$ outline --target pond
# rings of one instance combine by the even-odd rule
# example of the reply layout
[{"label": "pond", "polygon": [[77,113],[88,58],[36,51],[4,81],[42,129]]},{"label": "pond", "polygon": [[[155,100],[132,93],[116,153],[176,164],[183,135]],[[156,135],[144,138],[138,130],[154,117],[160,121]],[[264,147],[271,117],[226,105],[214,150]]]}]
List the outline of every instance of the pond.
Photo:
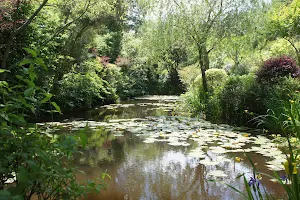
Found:
[{"label": "pond", "polygon": [[[128,200],[133,199],[203,199],[207,200],[228,199],[242,199],[244,198],[225,184],[229,184],[244,192],[244,180],[236,177],[245,172],[248,181],[253,176],[250,162],[245,156],[245,152],[252,159],[258,171],[268,174],[273,175],[273,170],[277,171],[280,175],[284,175],[282,162],[286,161],[285,156],[275,142],[261,134],[259,130],[242,129],[223,124],[213,124],[202,119],[190,118],[175,110],[180,97],[172,96],[148,96],[119,104],[113,104],[69,115],[65,121],[46,124],[50,126],[52,131],[57,129],[52,126],[57,125],[64,127],[61,131],[77,131],[84,128],[89,138],[88,149],[77,159],[76,164],[84,173],[77,173],[78,180],[91,180],[101,177],[101,173],[106,172],[112,177],[107,180],[109,187],[100,194],[90,194],[88,199],[106,199],[112,200],[123,199]],[[284,199],[284,191],[279,184],[272,181],[266,176],[262,175],[260,182],[267,192],[278,198]],[[39,124],[45,126],[44,122]]]}]

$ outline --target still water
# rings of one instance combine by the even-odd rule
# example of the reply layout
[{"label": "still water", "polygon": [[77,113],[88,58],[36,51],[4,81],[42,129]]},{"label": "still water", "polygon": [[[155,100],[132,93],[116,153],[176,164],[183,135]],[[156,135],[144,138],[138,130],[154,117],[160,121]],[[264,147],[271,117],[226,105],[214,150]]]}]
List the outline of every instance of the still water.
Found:
[{"label": "still water", "polygon": [[[169,97],[151,96],[131,101],[102,107],[70,115],[61,125],[75,131],[87,125],[93,130],[88,134],[89,138],[88,150],[83,155],[78,157],[76,164],[84,173],[77,173],[78,181],[91,180],[101,177],[101,173],[105,172],[109,174],[112,179],[105,179],[109,187],[100,194],[90,194],[87,199],[92,200],[98,199],[107,200],[131,200],[141,199],[150,200],[181,200],[190,199],[217,200],[222,199],[227,200],[246,199],[242,196],[225,185],[229,184],[244,192],[244,180],[236,177],[244,172],[248,181],[253,176],[251,164],[244,155],[245,150],[255,164],[258,171],[272,175],[272,169],[277,170],[280,175],[284,174],[279,164],[275,165],[277,159],[281,160],[284,156],[268,138],[258,136],[252,132],[247,134],[227,125],[212,124],[203,120],[184,117],[183,114],[175,111],[177,97]],[[285,199],[282,187],[278,184],[273,182],[263,174],[260,183],[268,193],[279,199]]]}]

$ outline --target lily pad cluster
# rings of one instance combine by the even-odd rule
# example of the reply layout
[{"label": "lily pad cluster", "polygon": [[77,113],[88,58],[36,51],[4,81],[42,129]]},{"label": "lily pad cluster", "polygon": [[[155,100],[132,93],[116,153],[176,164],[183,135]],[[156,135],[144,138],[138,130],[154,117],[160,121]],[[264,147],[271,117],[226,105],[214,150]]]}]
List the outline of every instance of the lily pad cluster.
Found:
[{"label": "lily pad cluster", "polygon": [[[125,132],[129,132],[141,137],[142,137],[144,143],[164,142],[168,145],[186,147],[196,143],[196,148],[192,149],[186,156],[200,159],[199,163],[206,166],[215,166],[225,162],[235,162],[234,158],[229,159],[224,156],[228,153],[243,152],[254,152],[269,158],[265,165],[271,170],[280,171],[284,169],[282,164],[285,160],[285,155],[277,147],[278,145],[266,137],[260,135],[254,136],[249,133],[234,131],[234,127],[226,125],[221,125],[213,124],[204,120],[186,117],[163,116],[165,117],[153,117],[126,119],[112,119],[107,122],[87,121],[74,121],[62,123],[56,122],[53,125],[60,126],[73,130],[77,130],[88,126],[93,129],[97,129],[99,127],[104,127],[108,130],[113,132],[117,136],[122,136]],[[218,171],[215,173],[209,173],[208,176],[225,177],[226,174],[223,174]],[[210,153],[216,156],[209,156]]]}]

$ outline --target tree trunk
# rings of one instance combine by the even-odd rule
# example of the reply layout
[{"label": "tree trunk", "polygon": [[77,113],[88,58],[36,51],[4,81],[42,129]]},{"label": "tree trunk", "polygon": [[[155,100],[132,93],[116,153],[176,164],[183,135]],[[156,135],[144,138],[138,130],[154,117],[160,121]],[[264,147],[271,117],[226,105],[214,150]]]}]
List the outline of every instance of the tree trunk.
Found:
[{"label": "tree trunk", "polygon": [[205,72],[209,67],[209,62],[208,53],[206,49],[206,46],[200,46],[199,44],[198,49],[199,63],[201,70],[202,77],[203,91],[205,95],[204,95],[206,98],[208,91],[207,80]]},{"label": "tree trunk", "polygon": [[8,67],[6,65],[10,52],[11,48],[15,35],[13,33],[11,34],[10,35],[6,44],[6,49],[2,58],[1,64],[1,68],[4,69],[8,69]]},{"label": "tree trunk", "polygon": [[[1,68],[5,69],[9,68],[6,65],[10,53],[11,47],[13,43],[14,38],[17,36],[27,28],[33,20],[38,14],[46,4],[49,1],[47,0],[43,0],[42,4],[36,9],[36,10],[24,24],[18,28],[16,28],[16,20],[14,20],[14,24],[12,32],[10,35],[8,40],[6,44],[6,49],[4,53],[3,58],[1,62]],[[17,10],[19,9],[19,5],[20,3],[19,0],[16,9]]]},{"label": "tree trunk", "polygon": [[297,58],[298,64],[299,66],[300,64],[300,51],[296,51]]},{"label": "tree trunk", "polygon": [[209,57],[206,45],[206,44],[205,42],[202,49],[203,51],[202,52],[204,60],[204,66],[205,70],[208,70],[209,68],[210,62],[209,61]]}]

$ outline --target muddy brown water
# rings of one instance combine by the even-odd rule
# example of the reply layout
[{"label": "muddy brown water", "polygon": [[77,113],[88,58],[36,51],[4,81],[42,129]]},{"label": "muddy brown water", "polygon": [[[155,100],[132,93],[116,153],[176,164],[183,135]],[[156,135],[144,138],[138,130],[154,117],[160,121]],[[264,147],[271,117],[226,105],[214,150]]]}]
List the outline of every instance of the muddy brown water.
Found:
[{"label": "muddy brown water", "polygon": [[[242,173],[246,173],[246,178],[250,180],[252,168],[250,162],[244,157],[244,153],[228,153],[224,156],[234,161],[232,162],[227,162],[214,166],[206,166],[199,163],[199,158],[188,157],[187,154],[198,145],[192,141],[190,146],[171,146],[164,142],[158,142],[147,144],[142,141],[146,138],[127,131],[123,131],[122,136],[118,133],[116,137],[113,132],[105,132],[105,130],[91,135],[92,147],[76,160],[78,168],[85,173],[78,173],[77,178],[79,182],[89,180],[94,180],[101,177],[101,173],[105,172],[110,175],[111,179],[105,179],[108,186],[107,190],[102,190],[100,194],[89,194],[87,200],[94,200],[98,199],[107,200],[170,200],[200,199],[207,200],[228,200],[245,199],[243,196],[226,186],[224,183],[229,184],[244,192],[245,190],[244,182],[242,178],[235,178]],[[174,113],[171,110],[168,106],[173,103],[155,100],[147,100],[143,99],[121,103],[131,105],[117,108],[103,107],[90,110],[76,114],[74,118],[79,119],[101,121],[112,119],[117,119],[144,118],[148,116],[166,116]],[[264,176],[260,183],[268,193],[277,199],[286,199],[284,195],[284,190],[279,184],[271,182],[268,177]],[[252,152],[248,154],[256,165],[258,171],[271,175],[274,173],[266,168],[264,164],[269,159],[259,154]],[[214,178],[218,181],[213,181],[206,175],[212,170],[223,170],[228,176],[224,178]],[[207,150],[207,156],[212,158],[216,155]],[[235,162],[235,157],[240,157],[245,159],[240,162]],[[167,108],[160,105],[161,104],[167,104]]]}]

